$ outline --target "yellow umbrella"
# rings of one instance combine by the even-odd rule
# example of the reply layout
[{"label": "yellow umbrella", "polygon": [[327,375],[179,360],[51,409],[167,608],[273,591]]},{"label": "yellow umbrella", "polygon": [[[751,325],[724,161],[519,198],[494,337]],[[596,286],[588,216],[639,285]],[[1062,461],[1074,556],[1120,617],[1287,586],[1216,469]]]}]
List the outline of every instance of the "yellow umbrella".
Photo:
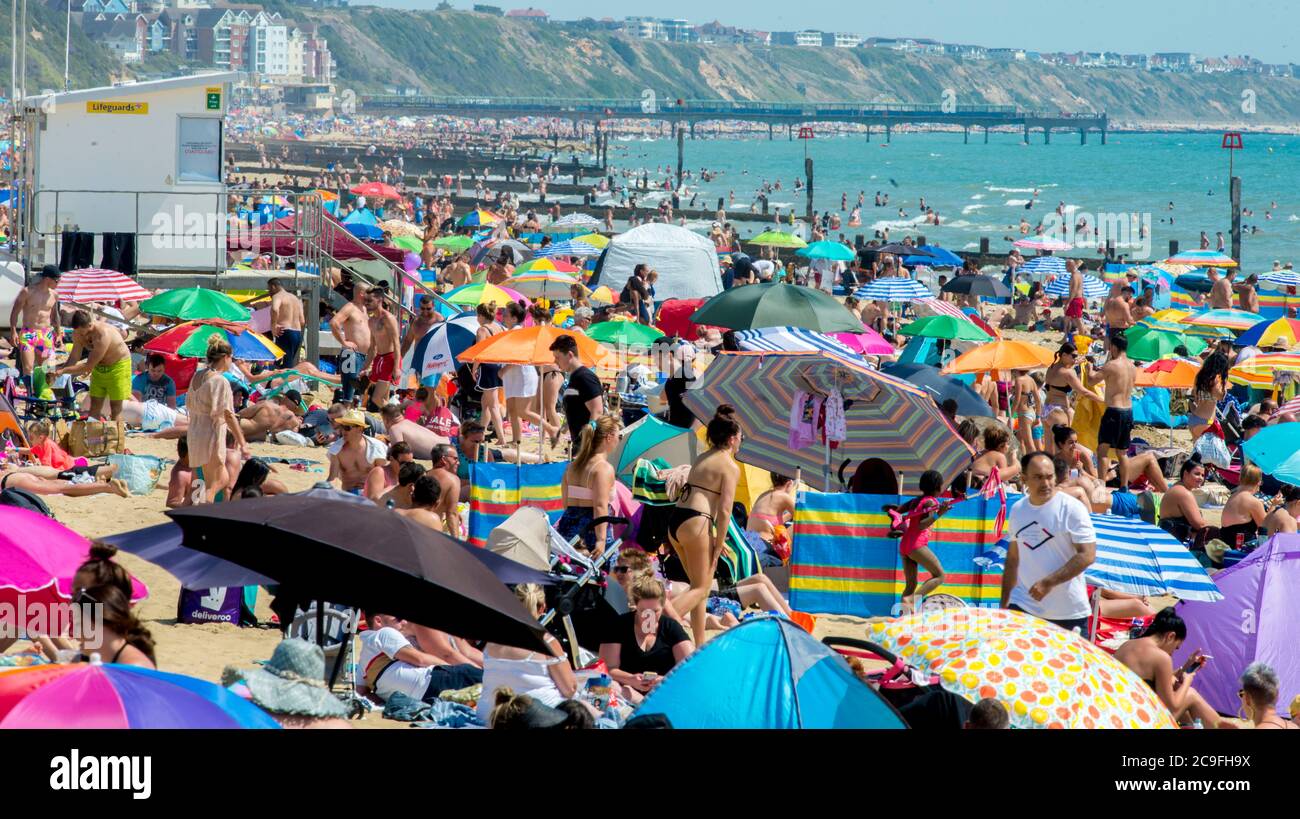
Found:
[{"label": "yellow umbrella", "polygon": [[604,249],[609,243],[610,239],[601,234],[592,233],[586,235],[574,237],[572,241],[582,242],[598,249]]},{"label": "yellow umbrella", "polygon": [[1183,319],[1190,317],[1192,313],[1174,308],[1166,308],[1152,314],[1149,318],[1153,320],[1174,323],[1181,323]]},{"label": "yellow umbrella", "polygon": [[592,303],[605,304],[614,304],[618,302],[618,298],[608,286],[601,286],[591,292],[588,298]]}]

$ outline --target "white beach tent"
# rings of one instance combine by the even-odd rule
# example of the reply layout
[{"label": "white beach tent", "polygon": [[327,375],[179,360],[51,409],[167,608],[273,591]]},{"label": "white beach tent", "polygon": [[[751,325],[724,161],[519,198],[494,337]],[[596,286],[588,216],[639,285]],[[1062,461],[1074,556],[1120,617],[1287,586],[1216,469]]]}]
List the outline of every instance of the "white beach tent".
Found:
[{"label": "white beach tent", "polygon": [[601,259],[590,286],[606,285],[619,294],[638,263],[647,263],[660,274],[655,287],[655,300],[661,302],[668,299],[708,298],[722,292],[720,268],[716,250],[711,240],[686,228],[662,223],[649,223],[613,237]]}]

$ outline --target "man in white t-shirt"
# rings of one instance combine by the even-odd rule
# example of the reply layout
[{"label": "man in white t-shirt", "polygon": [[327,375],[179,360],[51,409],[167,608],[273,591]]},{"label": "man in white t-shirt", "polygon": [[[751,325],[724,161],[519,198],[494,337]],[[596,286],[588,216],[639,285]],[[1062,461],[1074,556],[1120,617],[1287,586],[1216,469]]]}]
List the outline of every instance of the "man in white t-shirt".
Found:
[{"label": "man in white t-shirt", "polygon": [[398,628],[402,621],[389,615],[376,614],[369,617],[370,629],[360,634],[360,661],[357,671],[357,686],[385,701],[398,691],[414,699],[432,703],[443,690],[458,690],[482,682],[482,669],[470,664],[444,665],[438,656],[421,651]]},{"label": "man in white t-shirt", "polygon": [[1001,606],[1023,611],[1068,630],[1078,629],[1086,635],[1090,610],[1083,573],[1095,560],[1096,538],[1089,511],[1080,501],[1056,488],[1054,462],[1047,453],[1033,452],[1022,459],[1022,471],[1028,492],[1009,512],[1010,537],[1002,585]]}]

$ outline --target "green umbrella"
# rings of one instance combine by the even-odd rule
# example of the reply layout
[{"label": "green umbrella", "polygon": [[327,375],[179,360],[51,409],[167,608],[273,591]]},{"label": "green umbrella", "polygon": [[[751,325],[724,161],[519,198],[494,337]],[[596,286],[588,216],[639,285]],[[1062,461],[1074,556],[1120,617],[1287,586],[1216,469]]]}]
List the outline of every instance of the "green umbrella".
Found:
[{"label": "green umbrella", "polygon": [[806,242],[797,236],[779,231],[766,231],[748,240],[750,244],[765,246],[803,248],[807,246]]},{"label": "green umbrella", "polygon": [[793,326],[824,333],[846,332],[859,333],[864,330],[860,319],[831,296],[817,289],[782,283],[765,283],[738,287],[727,290],[705,302],[689,319],[693,323],[736,329]]},{"label": "green umbrella", "polygon": [[1186,348],[1188,356],[1196,356],[1208,346],[1204,339],[1157,327],[1139,325],[1128,329],[1126,333],[1129,343],[1127,353],[1130,358],[1139,361],[1154,361],[1174,355],[1177,347],[1182,346]]},{"label": "green umbrella", "polygon": [[391,240],[394,246],[408,251],[414,253],[420,253],[423,249],[423,242],[418,236],[402,235],[396,236]]},{"label": "green umbrella", "polygon": [[453,235],[439,238],[433,241],[433,246],[454,253],[458,253],[463,252],[472,246],[474,242],[470,237],[462,235]]},{"label": "green umbrella", "polygon": [[184,320],[220,320],[234,322],[248,322],[251,316],[249,310],[224,293],[200,287],[168,290],[140,303],[140,313],[163,317]]},{"label": "green umbrella", "polygon": [[796,255],[811,259],[822,259],[836,261],[853,261],[856,257],[855,251],[840,242],[821,240],[810,244],[796,251]]},{"label": "green umbrella", "polygon": [[608,321],[595,324],[588,328],[587,335],[594,340],[608,344],[635,345],[648,345],[666,334],[657,328],[630,321]]},{"label": "green umbrella", "polygon": [[616,446],[606,457],[615,467],[617,476],[631,476],[638,459],[650,460],[663,459],[671,466],[679,466],[691,464],[702,448],[700,439],[690,430],[673,426],[652,415],[646,416],[624,429]]},{"label": "green umbrella", "polygon": [[986,342],[992,340],[992,336],[971,321],[944,314],[938,314],[918,319],[899,329],[899,334],[940,339]]}]

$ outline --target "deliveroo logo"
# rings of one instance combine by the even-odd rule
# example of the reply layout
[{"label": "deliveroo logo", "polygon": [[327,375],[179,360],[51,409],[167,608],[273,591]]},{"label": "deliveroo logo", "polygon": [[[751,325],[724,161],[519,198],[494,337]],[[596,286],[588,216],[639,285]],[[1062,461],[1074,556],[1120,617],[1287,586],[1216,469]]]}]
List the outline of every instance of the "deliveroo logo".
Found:
[{"label": "deliveroo logo", "polygon": [[1252,89],[1247,88],[1242,91],[1241,96],[1241,110],[1243,114],[1252,115],[1256,114],[1256,92]]},{"label": "deliveroo logo", "polygon": [[642,91],[641,96],[641,109],[643,113],[650,114],[657,113],[658,110],[656,93],[651,89],[647,88]]},{"label": "deliveroo logo", "polygon": [[948,88],[943,91],[940,107],[942,112],[946,114],[952,114],[956,112],[957,108],[957,96],[954,89]]}]

